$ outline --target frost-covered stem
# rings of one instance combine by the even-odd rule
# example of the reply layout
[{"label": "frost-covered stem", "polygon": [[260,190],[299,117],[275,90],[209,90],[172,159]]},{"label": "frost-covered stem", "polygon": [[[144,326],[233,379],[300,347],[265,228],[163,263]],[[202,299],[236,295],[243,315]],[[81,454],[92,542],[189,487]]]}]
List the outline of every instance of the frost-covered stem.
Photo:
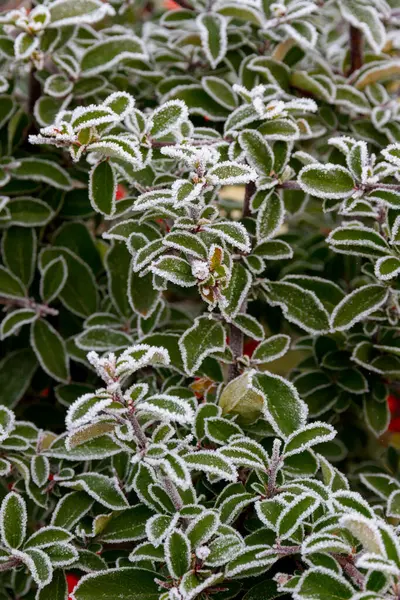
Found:
[{"label": "frost-covered stem", "polygon": [[43,304],[38,304],[33,300],[29,298],[14,299],[2,297],[0,295],[0,304],[9,307],[15,307],[26,308],[34,310],[40,315],[48,315],[55,316],[59,314],[58,310],[47,306]]},{"label": "frost-covered stem", "polygon": [[133,411],[132,409],[128,414],[128,418],[132,426],[135,435],[138,440],[139,444],[141,448],[145,448],[147,445],[148,441],[146,436],[142,429],[140,424],[138,420]]},{"label": "frost-covered stem", "polygon": [[242,332],[234,325],[230,323],[229,328],[229,345],[231,349],[234,358],[234,362],[229,366],[228,381],[230,381],[237,377],[240,373],[236,359],[243,355],[243,347],[244,337]]},{"label": "frost-covered stem", "polygon": [[169,477],[163,475],[162,480],[164,487],[174,506],[177,511],[181,510],[183,506],[183,502],[175,485]]},{"label": "frost-covered stem", "polygon": [[2,572],[10,570],[14,568],[20,564],[20,560],[15,558],[10,558],[9,560],[3,563],[0,563],[0,572]]},{"label": "frost-covered stem", "polygon": [[365,577],[355,566],[351,558],[347,558],[339,555],[333,554],[333,555],[342,567],[349,577],[351,577],[356,584],[362,589],[364,588]]},{"label": "frost-covered stem", "polygon": [[357,28],[350,24],[350,54],[351,64],[350,68],[349,75],[361,68],[363,61],[363,39],[362,32]]},{"label": "frost-covered stem", "polygon": [[278,543],[277,546],[273,548],[273,550],[282,555],[288,555],[295,554],[301,552],[301,545],[293,546],[282,546]]},{"label": "frost-covered stem", "polygon": [[252,197],[256,189],[255,184],[252,180],[246,184],[245,188],[245,192],[243,210],[243,217],[248,217],[251,215],[250,204],[251,197]]},{"label": "frost-covered stem", "polygon": [[279,439],[275,439],[273,444],[273,448],[272,453],[270,464],[268,471],[268,475],[267,496],[269,498],[273,497],[276,491],[276,480],[279,467],[281,460],[280,452],[281,442]]}]

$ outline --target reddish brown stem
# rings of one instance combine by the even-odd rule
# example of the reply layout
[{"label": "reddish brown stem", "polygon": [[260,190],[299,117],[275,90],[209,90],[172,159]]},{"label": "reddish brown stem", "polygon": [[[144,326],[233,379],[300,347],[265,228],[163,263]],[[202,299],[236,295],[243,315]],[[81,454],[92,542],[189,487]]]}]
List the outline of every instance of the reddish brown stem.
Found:
[{"label": "reddish brown stem", "polygon": [[362,32],[357,28],[350,24],[350,62],[351,62],[349,74],[350,75],[355,71],[359,70],[363,64],[363,39]]}]

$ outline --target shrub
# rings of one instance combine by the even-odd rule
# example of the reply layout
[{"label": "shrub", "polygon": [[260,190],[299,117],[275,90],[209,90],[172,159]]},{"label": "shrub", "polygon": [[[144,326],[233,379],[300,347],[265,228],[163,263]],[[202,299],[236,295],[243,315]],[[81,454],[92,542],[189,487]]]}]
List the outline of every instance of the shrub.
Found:
[{"label": "shrub", "polygon": [[0,413],[0,548],[0,598],[99,600],[266,600],[279,597],[305,600],[398,598],[400,594],[399,489],[400,346],[399,337],[400,210],[399,11],[395,0],[289,0],[279,3],[260,0],[179,1],[162,10],[145,1],[51,0],[0,13],[0,141],[1,231],[0,302],[6,308],[1,322]]}]

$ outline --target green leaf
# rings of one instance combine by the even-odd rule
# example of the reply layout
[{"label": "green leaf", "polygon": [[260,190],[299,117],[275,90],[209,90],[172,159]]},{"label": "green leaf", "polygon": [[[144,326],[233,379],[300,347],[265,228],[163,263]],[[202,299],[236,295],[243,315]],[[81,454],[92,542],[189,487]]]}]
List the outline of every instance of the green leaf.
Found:
[{"label": "green leaf", "polygon": [[40,266],[42,271],[47,264],[56,258],[61,256],[66,260],[68,271],[68,275],[67,280],[59,296],[62,302],[68,310],[77,315],[83,317],[89,316],[97,311],[98,295],[95,279],[89,266],[74,253],[66,248],[51,247],[53,248],[45,248],[40,254]]},{"label": "green leaf", "polygon": [[276,119],[266,120],[258,129],[258,130],[266,140],[274,141],[272,140],[290,141],[298,139],[300,134],[299,128],[295,122],[288,119],[278,118]]},{"label": "green leaf", "polygon": [[19,278],[7,269],[0,265],[0,295],[7,298],[12,298],[17,299],[24,298],[26,294],[25,288]]},{"label": "green leaf", "polygon": [[317,496],[305,492],[296,497],[281,511],[276,525],[278,537],[284,539],[291,538],[302,522],[308,518],[315,510],[319,506],[320,502]]},{"label": "green leaf", "polygon": [[54,573],[51,582],[39,590],[36,597],[36,600],[65,600],[68,594],[68,590],[66,578],[63,569],[57,569]]},{"label": "green leaf", "polygon": [[203,472],[217,476],[223,480],[232,481],[237,481],[237,473],[231,462],[215,451],[200,450],[184,456],[184,459],[189,469]]},{"label": "green leaf", "polygon": [[260,12],[247,5],[244,6],[239,3],[235,2],[224,2],[223,4],[219,5],[217,9],[219,13],[225,16],[242,21],[248,22],[260,27],[263,25],[263,20]]},{"label": "green leaf", "polygon": [[37,240],[35,230],[18,227],[10,227],[3,233],[2,246],[3,259],[8,269],[22,281],[28,288],[32,281],[36,264],[36,256]]},{"label": "green leaf", "polygon": [[184,231],[173,231],[166,235],[163,241],[164,245],[184,252],[188,255],[199,259],[206,260],[207,258],[207,248],[203,241],[197,235]]},{"label": "green leaf", "polygon": [[3,499],[0,510],[0,534],[3,544],[8,547],[17,549],[21,546],[26,536],[27,518],[27,511],[25,501],[21,496],[14,492],[10,492]]},{"label": "green leaf", "polygon": [[387,515],[395,518],[399,518],[400,516],[400,490],[395,490],[390,496],[388,500],[387,509]]},{"label": "green leaf", "polygon": [[261,364],[270,362],[275,360],[286,354],[289,348],[290,342],[291,341],[289,336],[282,334],[278,334],[265,340],[258,345],[251,357],[251,362],[255,364]]},{"label": "green leaf", "polygon": [[314,600],[350,600],[354,594],[354,588],[342,577],[332,571],[322,567],[316,569],[309,569],[302,576],[296,592],[300,600],[308,600],[311,598]]},{"label": "green leaf", "polygon": [[285,456],[288,456],[300,453],[309,448],[317,444],[331,440],[335,437],[336,433],[334,429],[330,424],[321,422],[308,423],[304,428],[293,433],[287,440],[284,449]]},{"label": "green leaf", "polygon": [[222,79],[217,77],[211,76],[203,77],[201,82],[204,89],[215,101],[225,108],[229,110],[235,109],[237,105],[237,98],[235,94],[232,90],[229,84]]},{"label": "green leaf", "polygon": [[15,351],[6,355],[0,363],[0,404],[11,408],[22,398],[31,382],[31,379],[38,365],[34,352],[29,348]]},{"label": "green leaf", "polygon": [[45,552],[37,548],[33,548],[22,552],[18,552],[17,556],[25,563],[29,570],[35,583],[38,585],[39,589],[47,585],[51,581],[53,572],[51,561]]},{"label": "green leaf", "polygon": [[307,193],[320,198],[342,199],[351,196],[354,191],[355,183],[349,171],[345,167],[328,163],[323,165],[319,165],[311,164],[304,167],[300,172],[298,177],[298,181],[302,190]]},{"label": "green leaf", "polygon": [[81,68],[85,75],[96,75],[110,69],[124,60],[137,58],[145,60],[145,52],[142,41],[134,35],[115,35],[92,45],[84,54],[81,61]]},{"label": "green leaf", "polygon": [[155,600],[159,600],[160,592],[157,584],[155,580],[155,573],[151,571],[129,567],[121,567],[114,569],[109,569],[104,572],[86,575],[79,582],[74,591],[74,600],[117,600]]},{"label": "green leaf", "polygon": [[378,259],[375,265],[375,274],[378,279],[385,281],[392,279],[397,276],[400,272],[400,259],[396,256],[385,256]]},{"label": "green leaf", "polygon": [[89,174],[89,197],[92,207],[98,212],[106,217],[111,217],[115,211],[115,204],[117,185],[117,179],[115,170],[109,161],[105,160],[94,165]]},{"label": "green leaf", "polygon": [[78,478],[71,482],[62,482],[64,486],[73,488],[77,490],[83,490],[92,498],[104,506],[112,510],[120,510],[126,508],[128,505],[128,501],[119,488],[116,482],[109,477],[96,473],[84,473],[76,477]]},{"label": "green leaf", "polygon": [[255,318],[250,315],[243,313],[239,313],[232,321],[233,324],[244,333],[252,339],[258,341],[263,340],[264,336],[264,331],[262,325]]},{"label": "green leaf", "polygon": [[252,280],[251,274],[249,272],[241,263],[235,262],[232,269],[232,272],[228,287],[224,292],[224,297],[226,298],[226,302],[223,306],[222,310],[225,315],[229,316],[230,319],[234,319],[242,309],[242,306],[251,286]]},{"label": "green leaf", "polygon": [[385,27],[381,20],[378,10],[372,5],[366,5],[355,0],[341,0],[339,4],[342,16],[355,27],[363,32],[374,53],[380,53],[386,41],[386,34]]},{"label": "green leaf", "polygon": [[200,367],[204,359],[215,352],[223,352],[226,344],[225,339],[225,332],[221,323],[206,317],[198,317],[195,321],[192,327],[186,330],[179,340],[179,346],[182,357],[185,370],[189,375],[193,375]]},{"label": "green leaf", "polygon": [[157,275],[179,286],[186,287],[190,287],[196,285],[196,280],[192,273],[191,264],[182,258],[174,256],[162,256],[151,264],[150,270]]},{"label": "green leaf", "polygon": [[145,528],[147,520],[151,517],[152,513],[149,508],[141,504],[137,504],[116,515],[112,516],[111,520],[107,521],[105,526],[101,531],[99,536],[102,542],[111,544],[138,540],[145,538],[146,534]]},{"label": "green leaf", "polygon": [[29,180],[41,182],[62,190],[69,190],[72,186],[72,182],[67,172],[61,167],[57,163],[43,159],[35,158],[25,158],[17,160],[19,165],[13,172],[13,175],[18,179]]},{"label": "green leaf", "polygon": [[277,584],[271,580],[266,580],[255,585],[243,596],[243,600],[273,600],[281,596],[285,595],[285,592],[279,592],[277,588]]},{"label": "green leaf", "polygon": [[1,323],[0,332],[0,339],[4,339],[9,336],[17,333],[24,324],[29,324],[37,318],[37,314],[35,310],[29,309],[21,309],[19,310],[15,310],[6,316]]},{"label": "green leaf", "polygon": [[62,26],[73,25],[79,25],[85,17],[89,23],[95,23],[103,18],[108,13],[107,9],[102,3],[97,0],[81,0],[78,4],[73,0],[56,0],[58,1],[49,6],[51,21],[49,27],[54,28],[58,28]]},{"label": "green leaf", "polygon": [[71,492],[60,499],[52,515],[51,524],[57,527],[61,527],[70,531],[74,525],[89,511],[93,503],[93,499],[83,492]]},{"label": "green leaf", "polygon": [[1,95],[0,98],[0,130],[10,118],[13,113],[15,109],[15,103],[12,97],[8,95]]},{"label": "green leaf", "polygon": [[150,130],[150,135],[155,139],[160,138],[178,130],[180,126],[188,117],[188,111],[184,102],[180,100],[171,100],[155,110],[151,117],[149,126]]},{"label": "green leaf", "polygon": [[132,343],[132,337],[122,331],[118,331],[113,329],[100,326],[98,327],[90,327],[85,330],[76,337],[76,345],[83,350],[112,351],[129,347]]},{"label": "green leaf", "polygon": [[313,292],[304,289],[293,283],[287,283],[282,282],[268,282],[267,286],[267,291],[269,302],[272,306],[280,306],[286,318],[300,327],[310,333],[321,333],[328,332],[330,328],[329,323],[329,315],[321,302]]},{"label": "green leaf", "polygon": [[40,285],[40,294],[44,302],[48,304],[50,303],[59,296],[63,289],[67,280],[68,272],[67,262],[63,256],[59,256],[47,264],[43,270]]},{"label": "green leaf", "polygon": [[288,243],[282,240],[275,239],[262,242],[254,248],[253,253],[255,256],[259,256],[264,258],[268,260],[282,260],[292,258],[293,254],[293,250]]},{"label": "green leaf", "polygon": [[239,138],[240,144],[245,151],[247,160],[252,167],[261,175],[270,176],[274,162],[274,154],[269,145],[265,140],[261,133],[255,130],[248,130],[241,133]]},{"label": "green leaf", "polygon": [[35,352],[39,362],[44,371],[59,382],[68,382],[69,378],[69,364],[64,341],[60,335],[46,320],[38,319],[31,325],[31,345]]},{"label": "green leaf", "polygon": [[277,233],[283,224],[285,213],[285,207],[282,198],[277,194],[274,193],[266,198],[264,202],[262,203],[257,215],[256,234],[258,243],[266,241]]},{"label": "green leaf", "polygon": [[264,398],[263,393],[257,390],[253,383],[253,379],[254,371],[248,371],[229,382],[223,390],[219,399],[219,404],[223,414],[238,414],[238,423],[252,423],[261,416],[264,403]]},{"label": "green leaf", "polygon": [[164,549],[167,566],[171,577],[174,579],[178,579],[184,575],[190,568],[190,543],[187,535],[179,530],[174,530],[168,536],[164,544]]},{"label": "green leaf", "polygon": [[375,311],[386,302],[388,295],[388,289],[382,286],[375,284],[367,284],[355,290],[348,295],[337,305],[332,313],[331,320],[331,325],[335,330],[342,331],[349,329],[359,321],[363,319]]},{"label": "green leaf", "polygon": [[197,24],[199,28],[200,32],[202,47],[207,59],[210,63],[213,69],[219,64],[226,54],[227,48],[227,19],[219,14],[217,13],[201,13],[197,19]]},{"label": "green leaf", "polygon": [[218,164],[210,169],[207,174],[208,179],[212,185],[225,185],[244,184],[257,179],[257,173],[250,167],[246,165],[237,163],[233,161],[227,161]]},{"label": "green leaf", "polygon": [[37,198],[26,196],[21,196],[19,197],[10,199],[7,205],[11,215],[10,223],[14,225],[18,225],[22,227],[33,227],[46,225],[54,216],[53,212],[46,202]]},{"label": "green leaf", "polygon": [[364,410],[365,420],[368,427],[373,433],[377,437],[381,436],[387,429],[390,421],[391,416],[387,402],[379,402],[372,397],[372,395],[364,396]]},{"label": "green leaf", "polygon": [[306,404],[301,400],[295,387],[281,376],[270,373],[255,373],[253,377],[253,387],[264,395],[264,415],[274,429],[277,434],[284,438],[286,438],[306,424],[308,410]]},{"label": "green leaf", "polygon": [[242,224],[238,223],[225,221],[217,223],[204,227],[204,230],[214,232],[216,233],[224,240],[235,247],[239,248],[242,252],[249,253],[251,246],[249,237],[245,228]]}]

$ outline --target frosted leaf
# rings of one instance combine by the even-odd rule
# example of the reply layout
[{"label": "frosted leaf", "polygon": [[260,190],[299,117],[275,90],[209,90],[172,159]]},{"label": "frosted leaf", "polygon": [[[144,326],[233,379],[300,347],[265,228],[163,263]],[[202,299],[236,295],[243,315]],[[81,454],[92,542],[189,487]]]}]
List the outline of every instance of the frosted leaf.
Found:
[{"label": "frosted leaf", "polygon": [[340,521],[340,525],[350,531],[363,545],[367,551],[379,554],[385,554],[384,545],[379,529],[374,521],[374,520],[365,517],[357,512],[351,512],[341,517]]},{"label": "frosted leaf", "polygon": [[159,364],[168,365],[170,362],[170,358],[168,350],[162,347],[152,346],[145,344],[139,344],[125,350],[118,359],[117,363],[116,374],[126,376],[135,372],[140,369],[151,364]]},{"label": "frosted leaf", "polygon": [[197,17],[196,22],[200,31],[200,36],[203,50],[213,69],[214,69],[224,57],[227,51],[227,26],[228,22],[226,18],[217,13],[213,12],[214,13],[205,13],[201,14]]},{"label": "frosted leaf", "polygon": [[257,179],[257,172],[253,169],[245,165],[232,161],[226,161],[221,163],[220,163],[210,169],[207,174],[208,181],[214,185],[224,185],[243,184]]},{"label": "frosted leaf", "polygon": [[166,394],[156,394],[141,401],[137,406],[137,410],[145,414],[149,414],[155,418],[165,421],[174,421],[183,424],[192,422],[194,418],[194,413],[188,401],[182,399],[177,396]]}]

